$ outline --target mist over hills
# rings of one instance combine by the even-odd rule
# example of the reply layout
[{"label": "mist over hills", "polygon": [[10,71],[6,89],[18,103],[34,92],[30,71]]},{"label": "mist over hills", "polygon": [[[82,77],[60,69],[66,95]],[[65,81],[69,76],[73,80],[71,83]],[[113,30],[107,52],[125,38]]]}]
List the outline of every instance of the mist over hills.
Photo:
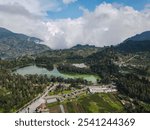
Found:
[{"label": "mist over hills", "polygon": [[[47,51],[51,50],[52,51],[50,48],[45,45],[39,43],[44,42],[40,39],[35,37],[32,37],[22,34],[15,33],[11,31],[4,28],[0,27],[0,57],[3,58],[15,58],[20,56],[36,54]],[[146,31],[146,32],[141,33],[127,39],[123,42],[114,47],[117,51],[130,53],[131,52],[137,52],[150,51],[150,31]],[[72,47],[72,48],[66,50],[72,50],[82,54],[89,53],[89,51],[98,50],[104,49],[106,47],[100,48],[101,47],[96,47],[93,45],[87,45],[89,44],[83,45],[77,44],[77,45]],[[84,51],[84,53],[81,53],[81,51]]]},{"label": "mist over hills", "polygon": [[[138,34],[129,38],[125,40],[121,43],[115,46],[113,46],[116,51],[124,52],[128,53],[137,52],[150,51],[150,31],[146,31],[140,34]],[[89,44],[83,45],[77,44],[77,45],[71,48],[71,49],[75,50],[80,49],[98,48],[100,49],[100,47],[96,47],[93,45],[87,45]],[[104,49],[108,47],[106,47],[101,47],[101,49]]]},{"label": "mist over hills", "polygon": [[3,58],[14,58],[20,56],[27,55],[27,54],[29,55],[38,53],[51,49],[45,45],[39,43],[43,42],[42,41],[41,39],[34,37],[30,37],[26,35],[22,34],[15,33],[8,30],[4,28],[1,28],[0,26],[0,57]]}]

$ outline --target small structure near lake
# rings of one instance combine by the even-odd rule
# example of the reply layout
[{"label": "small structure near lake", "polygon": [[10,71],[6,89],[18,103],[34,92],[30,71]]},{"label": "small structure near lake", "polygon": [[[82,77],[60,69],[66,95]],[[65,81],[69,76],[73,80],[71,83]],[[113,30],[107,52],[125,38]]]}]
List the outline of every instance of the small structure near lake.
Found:
[{"label": "small structure near lake", "polygon": [[88,66],[83,63],[79,64],[71,64],[74,66],[80,68],[87,68]]}]

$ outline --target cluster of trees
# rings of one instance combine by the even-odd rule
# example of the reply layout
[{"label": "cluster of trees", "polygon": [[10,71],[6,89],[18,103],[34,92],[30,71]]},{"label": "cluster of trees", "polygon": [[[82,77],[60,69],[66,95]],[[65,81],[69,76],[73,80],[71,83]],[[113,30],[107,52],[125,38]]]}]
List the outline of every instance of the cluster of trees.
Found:
[{"label": "cluster of trees", "polygon": [[57,65],[59,66],[57,67],[60,72],[67,73],[74,73],[87,74],[91,73],[91,70],[88,68],[79,68],[74,66],[70,64],[59,64],[61,65]]},{"label": "cluster of trees", "polygon": [[150,103],[150,81],[143,77],[144,78],[140,78],[139,76],[132,74],[125,74],[127,75],[122,75],[118,76],[118,79],[116,80],[116,84],[118,88],[119,91],[124,94],[135,99],[137,99],[145,102]]},{"label": "cluster of trees", "polygon": [[[86,85],[91,83],[81,78],[75,79],[66,79],[59,77],[54,77],[48,78],[47,76],[29,75],[24,76],[12,74],[9,70],[17,69],[17,67],[21,67],[26,66],[31,64],[35,64],[38,66],[44,67],[52,71],[54,64],[58,64],[58,70],[64,73],[77,73],[84,74],[95,73],[99,75],[102,79],[97,82],[102,83],[106,83],[115,82],[118,88],[119,92],[128,97],[132,97],[134,99],[138,99],[134,103],[137,107],[133,110],[132,102],[128,107],[127,105],[127,110],[135,111],[139,112],[140,110],[145,111],[139,102],[139,101],[143,101],[149,103],[150,103],[150,82],[145,78],[141,78],[143,76],[149,76],[149,66],[144,67],[140,67],[128,66],[124,69],[131,73],[132,72],[136,73],[137,75],[134,74],[123,74],[119,73],[119,70],[124,68],[120,68],[113,62],[118,60],[119,57],[118,52],[114,51],[114,47],[107,47],[102,50],[102,49],[98,52],[94,53],[94,50],[92,55],[84,56],[80,55],[81,51],[77,51],[76,49],[71,51],[67,50],[61,51],[63,50],[57,51],[48,51],[47,53],[33,57],[32,56],[28,57],[23,57],[12,60],[0,60],[0,111],[5,112],[11,112],[16,110],[23,106],[26,103],[35,97],[44,90],[45,86],[50,82],[69,83],[72,87],[78,88],[82,84]],[[79,63],[84,62],[91,68],[78,68],[69,64],[75,62]],[[140,77],[138,75],[141,75]]]},{"label": "cluster of trees", "polygon": [[137,41],[130,40],[126,41],[122,43],[115,47],[117,48],[114,49],[124,52],[128,53],[143,52],[147,52],[145,51],[149,52],[150,50],[150,41],[149,40]]},{"label": "cluster of trees", "polygon": [[45,58],[38,58],[34,59],[25,57],[23,58],[11,60],[0,60],[0,112],[14,112],[20,108],[34,98],[39,94],[43,92],[44,88],[51,82],[61,82],[65,83],[74,84],[77,86],[79,86],[76,84],[89,84],[89,82],[83,79],[77,78],[79,79],[66,79],[59,77],[52,77],[50,78],[45,75],[46,76],[38,75],[28,75],[24,76],[13,74],[11,72],[12,69],[26,65],[34,63],[38,64],[41,63],[46,65],[46,68],[52,69],[53,65],[51,64],[58,61],[55,61],[51,62],[52,60]]},{"label": "cluster of trees", "polygon": [[0,69],[9,69],[13,70],[19,68],[19,67],[23,67],[31,64],[34,64],[34,58],[32,57],[31,57],[26,56],[22,57],[10,60],[0,60]]},{"label": "cluster of trees", "polygon": [[40,57],[36,57],[35,62],[36,65],[40,67],[44,67],[48,69],[48,70],[52,70],[53,68],[53,64],[60,62],[62,60],[58,57],[50,57],[46,56],[42,56]]},{"label": "cluster of trees", "polygon": [[70,78],[65,79],[61,77],[52,77],[50,78],[50,82],[56,83],[55,82],[70,84],[74,84],[74,83],[79,84],[83,84],[86,85],[91,83],[89,82],[88,81],[81,78],[74,79]]},{"label": "cluster of trees", "polygon": [[0,111],[3,112],[14,112],[21,107],[38,95],[38,94],[43,92],[44,88],[48,85],[49,80],[46,76],[30,75],[23,76],[19,75],[12,74],[8,71],[3,69],[0,69]]},{"label": "cluster of trees", "polygon": [[72,51],[72,54],[67,56],[66,59],[68,63],[80,63],[84,61],[84,57],[76,54],[75,55]]},{"label": "cluster of trees", "polygon": [[110,61],[106,62],[102,62],[98,64],[92,65],[91,66],[91,70],[95,73],[96,73],[102,77],[103,78],[110,77],[115,74],[118,73],[118,66],[115,65]]},{"label": "cluster of trees", "polygon": [[104,81],[109,81],[112,76],[113,75],[117,74],[119,70],[118,66],[113,63],[113,60],[117,60],[118,58],[117,54],[114,51],[112,47],[108,48],[107,48],[99,52],[95,53],[94,54],[87,57],[86,59],[86,63],[89,64],[90,67],[92,72],[93,72],[99,75],[103,80]]}]

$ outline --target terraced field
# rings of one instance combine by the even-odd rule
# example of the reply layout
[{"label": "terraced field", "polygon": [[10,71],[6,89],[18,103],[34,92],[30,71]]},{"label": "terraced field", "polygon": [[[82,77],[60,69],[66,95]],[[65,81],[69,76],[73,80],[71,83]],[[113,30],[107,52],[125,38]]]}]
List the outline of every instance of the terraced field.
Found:
[{"label": "terraced field", "polygon": [[118,98],[116,94],[110,93],[103,93],[99,94],[95,94],[84,96],[74,101],[71,101],[64,104],[65,111],[70,113],[71,111],[71,113],[82,112],[88,112],[90,113],[95,112],[93,113],[100,112],[104,113],[109,112],[125,112],[123,105],[121,103]]}]

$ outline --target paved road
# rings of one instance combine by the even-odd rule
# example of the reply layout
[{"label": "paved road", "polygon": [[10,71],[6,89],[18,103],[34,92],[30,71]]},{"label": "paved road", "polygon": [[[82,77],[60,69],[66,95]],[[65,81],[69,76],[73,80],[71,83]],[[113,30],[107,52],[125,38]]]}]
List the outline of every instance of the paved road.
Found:
[{"label": "paved road", "polygon": [[138,57],[138,55],[136,55],[123,62],[120,64],[124,64],[130,61],[136,57]]},{"label": "paved road", "polygon": [[65,111],[63,105],[60,105],[61,112],[64,113],[65,113]]},{"label": "paved road", "polygon": [[52,90],[57,86],[55,85],[51,86],[48,86],[42,94],[34,99],[29,103],[22,109],[17,112],[20,113],[27,113],[29,110],[29,113],[34,113],[37,107],[41,104],[46,102],[44,98],[49,92],[50,91]]},{"label": "paved road", "polygon": [[[30,103],[32,104],[30,105],[29,105],[19,112],[20,113],[33,113],[35,112],[35,110],[40,104],[45,103],[45,100],[42,98],[37,99],[35,102]],[[28,108],[29,108],[29,112],[28,112]]]}]

